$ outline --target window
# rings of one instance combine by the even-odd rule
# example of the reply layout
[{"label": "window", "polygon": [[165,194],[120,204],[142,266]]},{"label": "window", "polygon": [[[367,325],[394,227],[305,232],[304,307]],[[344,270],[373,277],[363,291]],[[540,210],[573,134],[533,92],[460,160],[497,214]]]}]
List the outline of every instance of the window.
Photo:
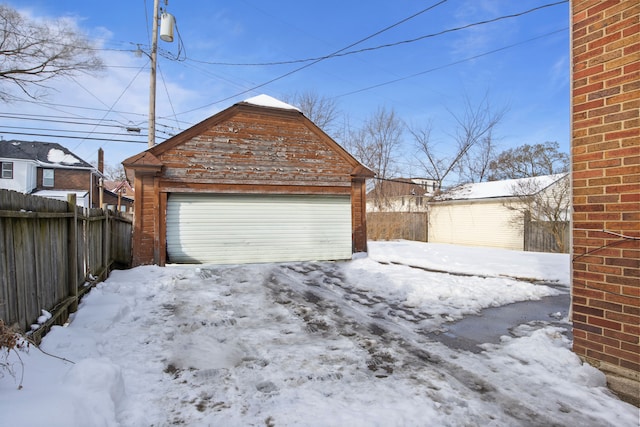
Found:
[{"label": "window", "polygon": [[1,164],[1,173],[0,178],[5,179],[13,179],[13,163],[11,162],[0,162]]},{"label": "window", "polygon": [[43,169],[43,186],[46,187],[53,187],[54,185],[54,170],[52,169]]}]

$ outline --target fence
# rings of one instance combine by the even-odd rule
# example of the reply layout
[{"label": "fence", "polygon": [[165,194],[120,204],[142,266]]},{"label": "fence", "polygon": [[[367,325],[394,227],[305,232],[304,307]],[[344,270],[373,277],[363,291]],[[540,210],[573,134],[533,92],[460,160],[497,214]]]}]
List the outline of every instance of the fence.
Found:
[{"label": "fence", "polygon": [[371,240],[391,240],[400,239],[420,241],[426,242],[428,238],[428,213],[392,212],[367,212],[367,238]]},{"label": "fence", "polygon": [[[388,212],[367,212],[367,238],[371,240],[390,240],[401,239],[428,242],[428,213]],[[555,224],[548,222],[532,221],[529,216],[525,216],[523,230],[525,251],[548,252],[569,252],[569,235],[570,229],[568,221]],[[558,239],[553,234],[555,228]]]},{"label": "fence", "polygon": [[48,199],[0,189],[0,317],[7,325],[16,325],[19,330],[29,330],[44,309],[54,316],[33,333],[33,337],[37,342],[51,325],[64,323],[70,313],[76,310],[79,299],[89,288],[86,284],[105,279],[112,267],[129,267],[131,258],[131,239],[132,221],[130,215],[99,209],[84,209],[76,206],[74,194],[70,194],[68,202]]},{"label": "fence", "polygon": [[563,222],[555,223],[543,221],[532,221],[529,216],[525,215],[524,222],[524,251],[542,252],[569,253],[569,237],[570,229],[569,222]]}]

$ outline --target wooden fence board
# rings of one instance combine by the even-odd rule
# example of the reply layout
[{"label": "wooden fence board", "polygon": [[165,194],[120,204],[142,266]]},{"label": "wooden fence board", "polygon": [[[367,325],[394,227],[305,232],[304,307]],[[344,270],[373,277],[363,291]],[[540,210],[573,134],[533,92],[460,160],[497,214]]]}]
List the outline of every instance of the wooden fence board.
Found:
[{"label": "wooden fence board", "polygon": [[367,238],[371,240],[393,240],[402,239],[426,242],[428,237],[428,213],[404,212],[367,212]]},{"label": "wooden fence board", "polygon": [[[101,209],[89,210],[78,208],[75,204],[28,195],[7,190],[0,190],[0,319],[23,330],[28,330],[44,309],[49,311],[59,310],[50,324],[65,322],[69,312],[74,311],[90,274],[102,272],[102,278],[106,278],[112,264],[122,267],[130,267],[132,222],[130,216],[117,213],[107,214]],[[33,335],[42,336],[42,330]]]},{"label": "wooden fence board", "polygon": [[[367,212],[367,237],[371,240],[394,240],[401,239],[428,242],[428,213],[402,212]],[[559,247],[553,235],[550,231],[550,224],[532,221],[525,216],[523,227],[524,251],[551,252],[569,252],[569,236],[570,228],[568,222],[560,224],[564,236],[563,247]]]}]

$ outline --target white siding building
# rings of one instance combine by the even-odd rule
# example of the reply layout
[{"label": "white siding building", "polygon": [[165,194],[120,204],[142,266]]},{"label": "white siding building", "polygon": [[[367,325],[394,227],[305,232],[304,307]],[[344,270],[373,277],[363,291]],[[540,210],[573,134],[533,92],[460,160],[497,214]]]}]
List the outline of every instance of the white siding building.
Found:
[{"label": "white siding building", "polygon": [[548,191],[558,182],[569,177],[565,174],[560,174],[532,178],[467,184],[440,195],[429,204],[428,242],[475,246],[483,246],[519,250],[524,250],[524,223],[521,213],[513,209],[520,199],[514,194],[518,189],[529,188],[536,192]]}]

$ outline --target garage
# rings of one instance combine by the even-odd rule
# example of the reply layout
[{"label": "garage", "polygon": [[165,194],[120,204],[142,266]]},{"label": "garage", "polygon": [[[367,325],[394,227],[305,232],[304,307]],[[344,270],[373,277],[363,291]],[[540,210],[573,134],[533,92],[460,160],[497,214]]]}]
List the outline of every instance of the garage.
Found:
[{"label": "garage", "polygon": [[166,213],[167,235],[167,262],[186,263],[213,263],[217,264],[298,261],[306,260],[349,259],[352,253],[351,230],[351,204],[349,196],[287,195],[240,195],[180,194],[169,194]]},{"label": "garage", "polygon": [[217,264],[350,259],[354,252],[366,252],[366,180],[375,175],[296,108],[266,95],[259,95],[229,107],[161,143],[123,161],[127,178],[135,190],[133,234],[133,265],[176,263],[208,263]]}]

